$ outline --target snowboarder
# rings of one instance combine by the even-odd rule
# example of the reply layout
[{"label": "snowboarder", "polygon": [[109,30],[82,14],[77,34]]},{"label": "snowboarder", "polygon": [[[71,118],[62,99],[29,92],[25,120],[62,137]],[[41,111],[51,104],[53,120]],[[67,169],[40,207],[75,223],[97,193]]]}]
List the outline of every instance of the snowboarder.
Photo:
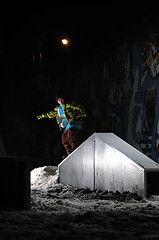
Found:
[{"label": "snowboarder", "polygon": [[82,128],[84,118],[87,116],[86,112],[84,108],[81,104],[76,103],[75,101],[71,101],[65,102],[65,99],[60,95],[56,95],[55,98],[59,105],[60,106],[55,107],[54,110],[38,116],[37,117],[38,120],[44,118],[56,118],[56,120],[58,124],[61,131],[63,132],[62,137],[62,143],[68,155],[78,147],[80,143],[79,138],[79,134]]}]

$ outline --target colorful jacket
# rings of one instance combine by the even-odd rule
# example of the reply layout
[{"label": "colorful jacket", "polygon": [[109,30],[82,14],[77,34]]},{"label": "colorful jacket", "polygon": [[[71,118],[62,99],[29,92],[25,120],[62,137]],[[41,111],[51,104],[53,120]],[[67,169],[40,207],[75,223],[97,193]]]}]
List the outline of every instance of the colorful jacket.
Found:
[{"label": "colorful jacket", "polygon": [[[70,102],[69,102],[64,105],[64,111],[67,118],[70,123],[70,124],[75,125],[82,125],[83,123],[84,118],[87,116],[86,112],[84,108],[81,104],[79,104],[74,101]],[[60,122],[58,122],[58,110],[59,106],[56,106],[53,111],[50,111],[44,114],[37,116],[38,119],[45,118],[56,118],[57,122],[59,126],[60,130],[62,130],[62,128],[60,124]]]}]

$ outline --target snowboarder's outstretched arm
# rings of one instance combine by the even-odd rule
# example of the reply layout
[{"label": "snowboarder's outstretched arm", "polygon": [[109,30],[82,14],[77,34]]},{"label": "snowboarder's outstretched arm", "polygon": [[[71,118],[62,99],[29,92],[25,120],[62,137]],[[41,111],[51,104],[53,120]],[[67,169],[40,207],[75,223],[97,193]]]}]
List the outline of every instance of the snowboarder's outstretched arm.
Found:
[{"label": "snowboarder's outstretched arm", "polygon": [[54,112],[52,111],[49,112],[44,114],[42,114],[37,116],[38,121],[39,120],[43,118],[54,118],[55,116]]},{"label": "snowboarder's outstretched arm", "polygon": [[56,108],[52,111],[50,111],[48,112],[37,116],[38,121],[39,120],[43,118],[54,118],[58,116],[58,108]]}]

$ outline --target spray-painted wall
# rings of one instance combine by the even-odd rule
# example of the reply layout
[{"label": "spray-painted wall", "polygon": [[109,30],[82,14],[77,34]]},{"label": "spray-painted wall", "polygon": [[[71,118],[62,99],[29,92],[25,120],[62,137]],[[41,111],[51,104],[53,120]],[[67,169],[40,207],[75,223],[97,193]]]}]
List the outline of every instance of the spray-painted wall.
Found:
[{"label": "spray-painted wall", "polygon": [[89,64],[86,64],[81,71],[81,77],[76,81],[74,91],[74,97],[80,100],[82,99],[88,110],[88,128],[93,132],[97,131],[104,132],[113,132],[147,155],[155,161],[159,161],[159,46],[155,40],[151,41],[136,42],[130,48],[127,44],[123,44],[110,59],[109,61],[100,63],[101,65],[95,73],[94,67],[90,68]]},{"label": "spray-painted wall", "polygon": [[156,161],[158,161],[159,155],[159,140],[158,136],[159,128],[159,70],[159,47],[156,41],[145,41],[140,44],[135,43],[132,49],[132,55],[133,77],[133,83],[134,81],[132,92],[134,96],[130,105],[131,113],[130,117],[132,120],[131,126],[132,124],[131,130],[128,134],[128,139],[134,146],[138,145],[145,154],[149,156]]}]

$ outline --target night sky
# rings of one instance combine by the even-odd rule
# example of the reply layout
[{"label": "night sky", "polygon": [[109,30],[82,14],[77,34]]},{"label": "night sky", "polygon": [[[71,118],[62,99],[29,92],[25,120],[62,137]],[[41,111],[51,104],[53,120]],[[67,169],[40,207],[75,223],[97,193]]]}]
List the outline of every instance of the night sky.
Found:
[{"label": "night sky", "polygon": [[89,55],[93,48],[97,48],[102,45],[106,46],[115,42],[123,40],[131,30],[132,26],[140,20],[142,16],[146,14],[149,9],[145,6],[139,6],[134,4],[118,3],[114,4],[109,2],[109,4],[97,5],[79,5],[75,6],[65,5],[58,5],[54,7],[37,6],[36,8],[28,5],[19,6],[19,8],[14,7],[6,8],[0,18],[1,24],[1,55],[3,50],[3,54],[7,59],[7,61],[22,62],[22,61],[27,62],[32,59],[32,43],[40,40],[43,42],[43,46],[45,50],[45,55],[47,59],[60,58],[60,54],[62,53],[59,39],[63,36],[68,36],[71,40],[69,50],[71,53],[79,57],[85,55]]},{"label": "night sky", "polygon": [[120,5],[113,6],[113,4],[96,6],[63,6],[47,8],[38,7],[36,8],[23,7],[23,9],[6,11],[4,18],[1,17],[1,22],[3,30],[3,47],[7,52],[7,49],[12,50],[13,58],[19,58],[19,56],[26,59],[29,57],[29,52],[25,53],[24,49],[29,50],[31,42],[40,39],[49,42],[48,47],[55,53],[59,49],[59,38],[64,35],[71,37],[71,50],[77,54],[84,54],[93,48],[103,44],[110,43],[115,40],[121,38],[129,32],[131,26],[138,20],[140,12],[138,9],[134,11],[135,7],[130,8],[120,3]]},{"label": "night sky", "polygon": [[[35,52],[35,45],[40,42],[41,43],[42,59],[44,65],[47,65],[47,71],[45,71],[45,75],[49,75],[52,79],[55,87],[60,82],[67,82],[70,75],[70,73],[76,77],[80,67],[95,57],[98,51],[98,54],[101,59],[104,52],[104,60],[109,57],[116,48],[118,46],[126,40],[135,25],[150,11],[147,6],[132,5],[127,3],[113,3],[99,5],[82,5],[75,6],[65,5],[59,5],[54,7],[42,6],[35,7],[27,5],[12,7],[4,9],[3,13],[0,17],[0,28],[1,32],[0,43],[0,57],[2,68],[3,79],[8,78],[16,79],[17,90],[24,85],[26,80],[29,86],[29,79],[33,72],[33,52]],[[62,37],[68,37],[70,41],[69,46],[64,48],[61,44],[60,41]],[[25,86],[22,90],[25,91]]]}]

